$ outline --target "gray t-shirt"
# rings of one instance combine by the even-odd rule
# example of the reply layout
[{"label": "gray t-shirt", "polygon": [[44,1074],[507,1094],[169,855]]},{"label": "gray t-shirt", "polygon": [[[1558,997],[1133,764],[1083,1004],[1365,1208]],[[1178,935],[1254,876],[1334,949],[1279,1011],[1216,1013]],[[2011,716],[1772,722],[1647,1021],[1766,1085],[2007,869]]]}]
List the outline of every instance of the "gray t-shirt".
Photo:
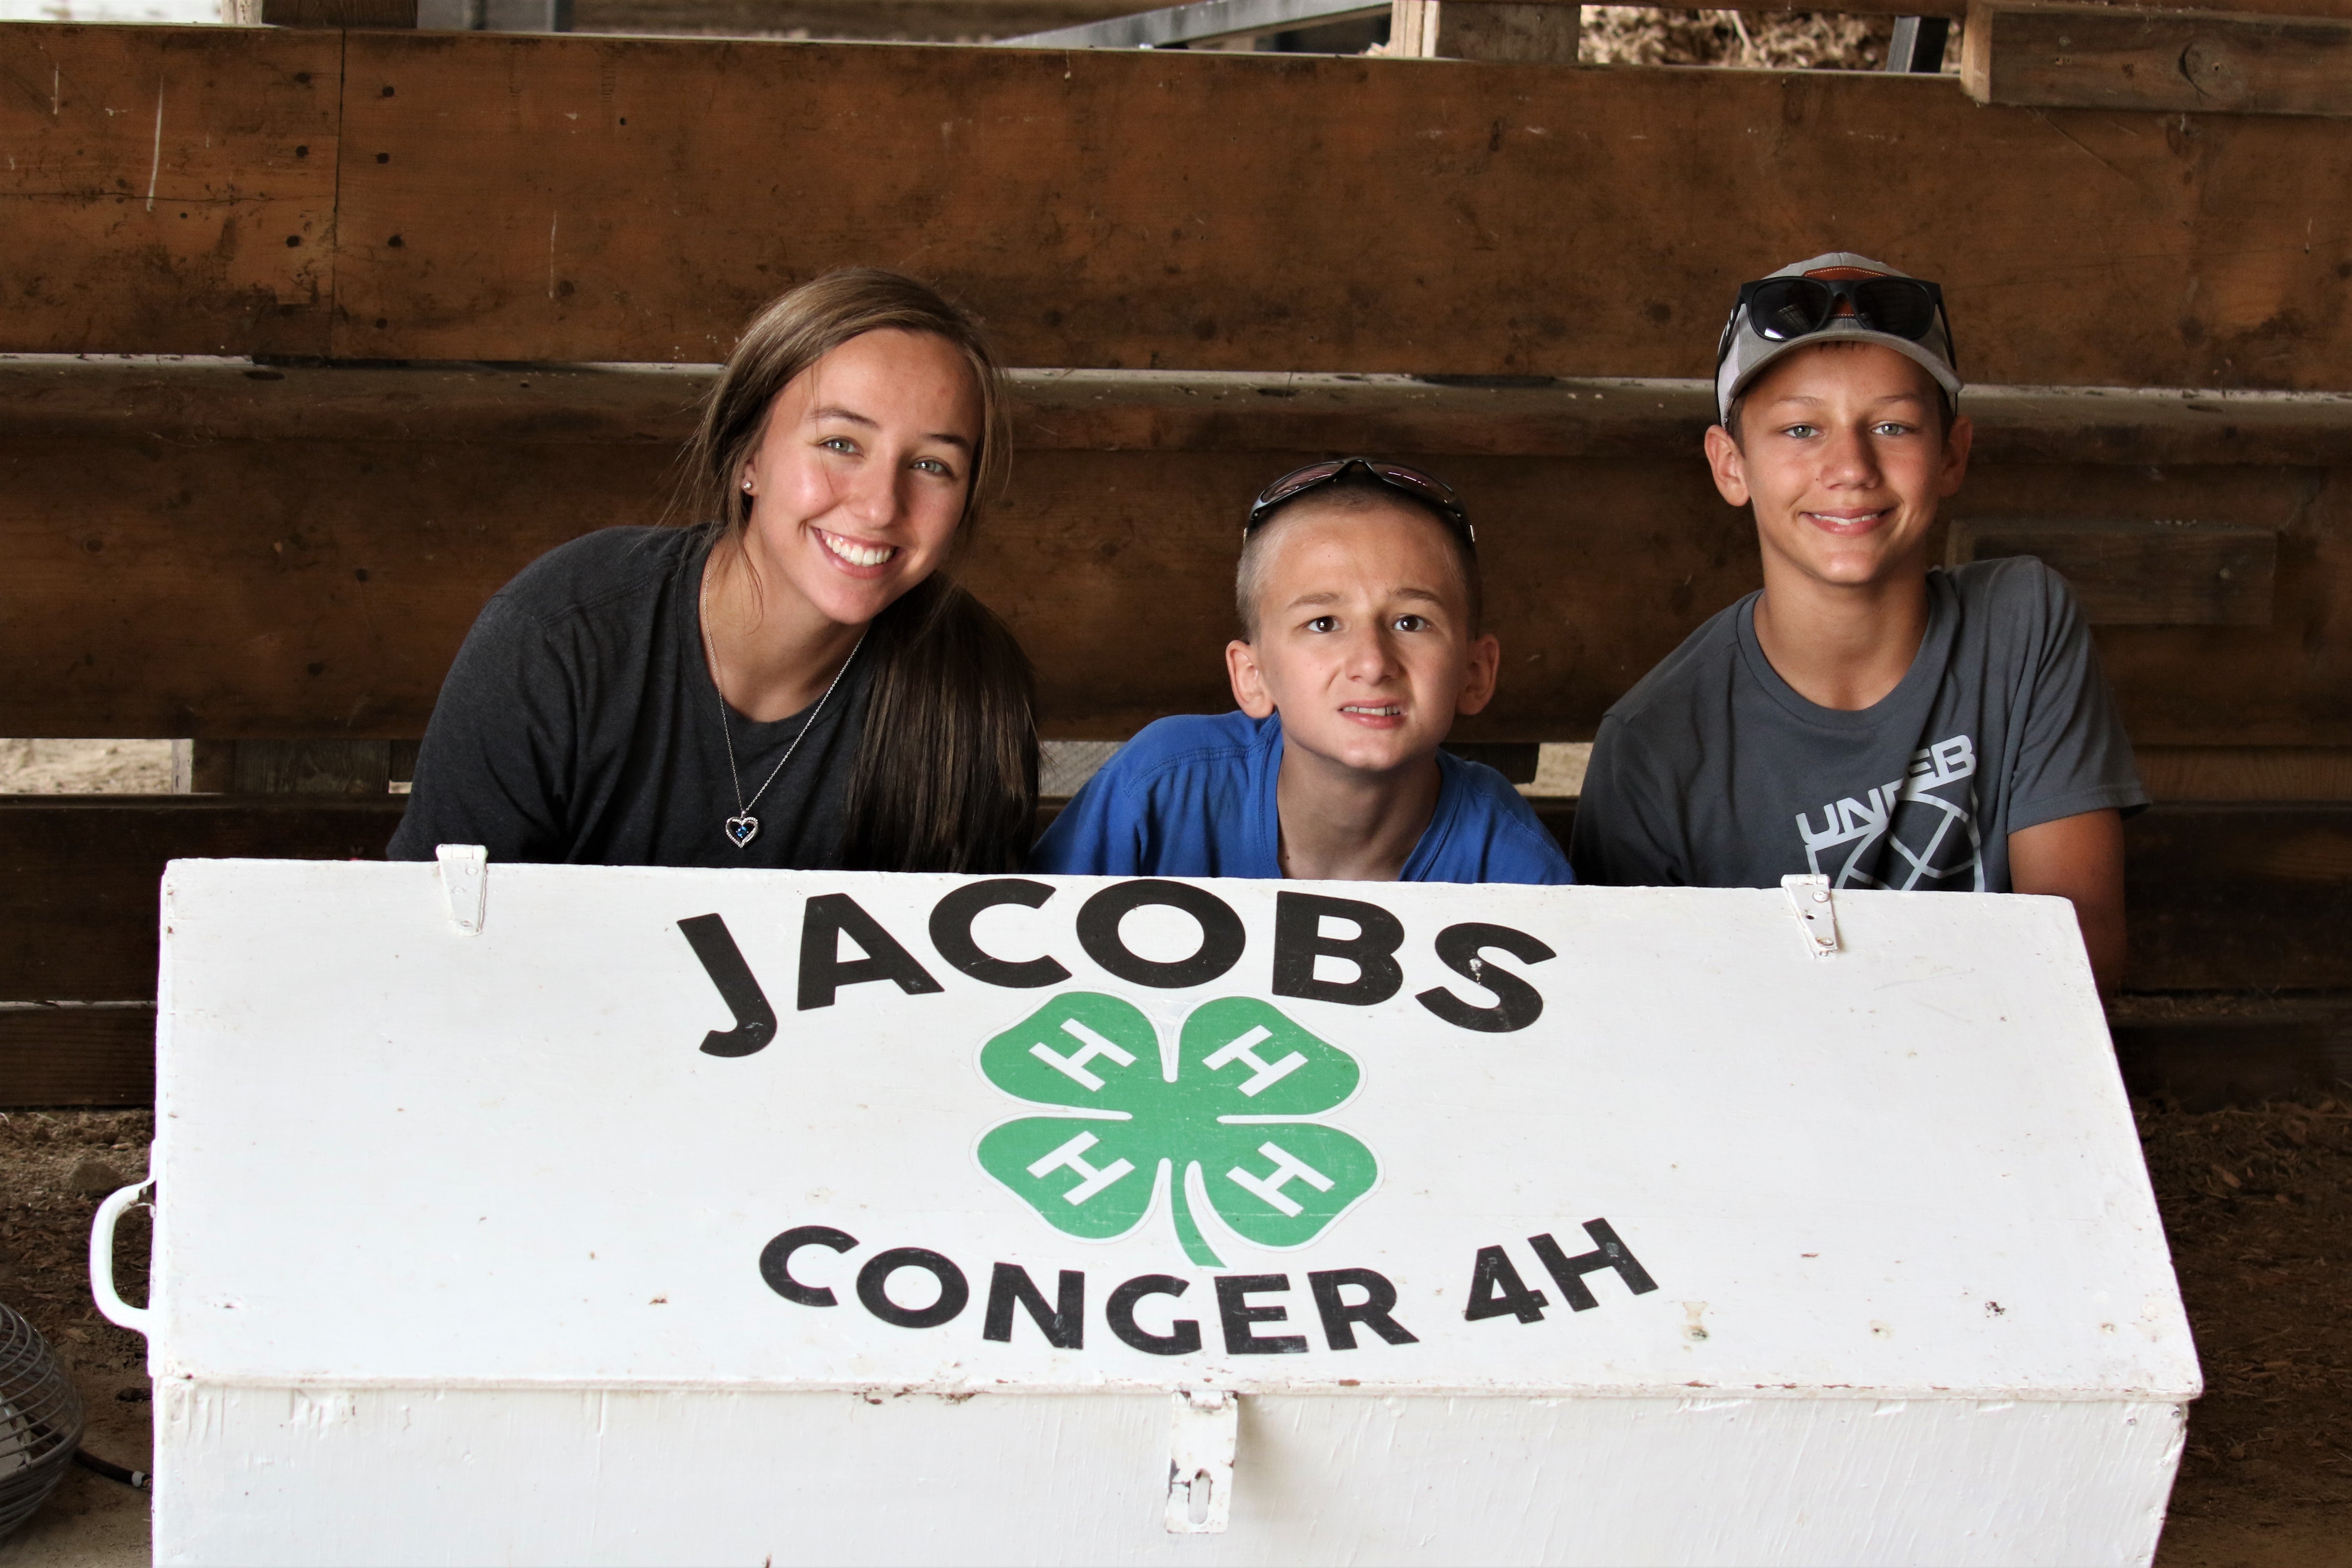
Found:
[{"label": "gray t-shirt", "polygon": [[1711,618],[1606,713],[1599,731],[1575,823],[1570,858],[1580,880],[1591,884],[1775,887],[1785,874],[1827,874],[1837,887],[2009,892],[2008,835],[2044,822],[2104,808],[2138,808],[2147,801],[2077,604],[2063,580],[2034,558],[2013,557],[1928,573],[1930,621],[1912,666],[1895,689],[1866,710],[1823,709],[1800,695],[1773,669],[1755,637],[1753,594]]},{"label": "gray t-shirt", "polygon": [[[391,859],[431,859],[438,843],[484,844],[492,861],[826,869],[841,868],[849,783],[863,736],[873,661],[869,652],[854,658],[792,759],[751,808],[760,829],[740,849],[723,832],[738,805],[717,693],[702,647],[698,593],[710,537],[702,530],[608,528],[556,548],[527,567],[484,607],[445,679],[419,756],[409,806],[387,849]],[[736,770],[746,795],[759,789],[810,721],[810,710],[768,723],[729,711]]]}]

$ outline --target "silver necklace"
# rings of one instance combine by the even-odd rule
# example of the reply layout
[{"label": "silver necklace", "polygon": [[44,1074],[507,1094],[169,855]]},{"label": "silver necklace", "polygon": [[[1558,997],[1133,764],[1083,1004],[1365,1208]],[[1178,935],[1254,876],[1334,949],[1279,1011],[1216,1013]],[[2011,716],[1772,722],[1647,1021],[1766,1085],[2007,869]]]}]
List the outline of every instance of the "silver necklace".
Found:
[{"label": "silver necklace", "polygon": [[[709,631],[706,615],[701,630],[717,691],[721,724],[739,813],[725,819],[723,833],[739,850],[745,849],[760,831],[761,823],[751,810],[790,761],[801,742],[814,727],[825,705],[862,647],[864,633],[845,660],[771,773],[748,800],[743,797],[727,712],[728,703],[723,691],[723,674]],[[707,593],[701,596],[705,602],[698,609],[707,609]]]}]

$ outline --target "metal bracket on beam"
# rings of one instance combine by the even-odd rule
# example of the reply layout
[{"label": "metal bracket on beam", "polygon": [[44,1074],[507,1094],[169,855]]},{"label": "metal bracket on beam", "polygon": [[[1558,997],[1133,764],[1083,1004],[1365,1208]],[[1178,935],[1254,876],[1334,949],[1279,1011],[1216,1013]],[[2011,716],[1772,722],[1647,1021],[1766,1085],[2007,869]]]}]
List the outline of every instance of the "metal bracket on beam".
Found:
[{"label": "metal bracket on beam", "polygon": [[1227,1390],[1181,1391],[1172,1394],[1169,1486],[1165,1517],[1167,1531],[1173,1533],[1213,1533],[1228,1530],[1238,1424],[1238,1395]]},{"label": "metal bracket on beam", "polygon": [[1895,17],[1885,69],[1888,72],[1934,74],[1941,72],[1950,32],[1951,19],[1946,16],[1913,16]]},{"label": "metal bracket on beam", "polygon": [[487,851],[484,846],[442,845],[436,847],[439,878],[447,901],[450,921],[461,935],[477,936],[482,933],[485,920],[487,891]]},{"label": "metal bracket on beam", "polygon": [[1830,879],[1822,875],[1794,875],[1782,878],[1782,886],[1803,932],[1809,951],[1817,958],[1835,953],[1840,946]]}]

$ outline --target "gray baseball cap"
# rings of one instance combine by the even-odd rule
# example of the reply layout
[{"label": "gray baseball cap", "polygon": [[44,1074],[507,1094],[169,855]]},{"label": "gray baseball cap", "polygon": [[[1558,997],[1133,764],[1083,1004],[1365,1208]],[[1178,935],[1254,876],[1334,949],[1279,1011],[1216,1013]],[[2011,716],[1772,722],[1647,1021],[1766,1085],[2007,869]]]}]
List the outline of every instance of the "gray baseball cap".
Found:
[{"label": "gray baseball cap", "polygon": [[[1765,367],[1793,350],[1829,339],[1852,340],[1884,344],[1923,366],[1956,404],[1963,386],[1954,363],[1948,319],[1939,302],[1925,332],[1916,340],[1867,326],[1849,301],[1840,300],[1837,311],[1821,328],[1777,342],[1761,334],[1750,318],[1750,307],[1744,298],[1728,320],[1719,354],[1717,384],[1719,417],[1727,423],[1732,403]],[[1817,278],[1825,281],[1864,280],[1870,278],[1910,279],[1908,274],[1859,254],[1833,251],[1784,267],[1768,278]]]}]

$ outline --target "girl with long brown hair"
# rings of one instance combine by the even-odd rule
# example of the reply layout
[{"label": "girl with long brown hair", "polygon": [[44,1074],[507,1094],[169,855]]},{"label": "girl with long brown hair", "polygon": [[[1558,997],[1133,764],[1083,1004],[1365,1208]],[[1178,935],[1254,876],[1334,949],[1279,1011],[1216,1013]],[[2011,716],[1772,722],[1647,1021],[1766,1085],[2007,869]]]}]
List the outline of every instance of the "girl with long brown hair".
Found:
[{"label": "girl with long brown hair", "polygon": [[410,806],[389,847],[393,858],[429,858],[439,843],[484,844],[493,860],[979,872],[1017,869],[1027,847],[1037,791],[1033,674],[1016,642],[992,613],[939,570],[971,531],[1005,469],[1009,448],[1001,371],[972,321],[922,283],[887,271],[860,268],[825,275],[779,298],[751,323],[706,402],[682,492],[692,527],[609,528],[559,547],[527,568],[484,608],[445,682],[420,753]]}]

